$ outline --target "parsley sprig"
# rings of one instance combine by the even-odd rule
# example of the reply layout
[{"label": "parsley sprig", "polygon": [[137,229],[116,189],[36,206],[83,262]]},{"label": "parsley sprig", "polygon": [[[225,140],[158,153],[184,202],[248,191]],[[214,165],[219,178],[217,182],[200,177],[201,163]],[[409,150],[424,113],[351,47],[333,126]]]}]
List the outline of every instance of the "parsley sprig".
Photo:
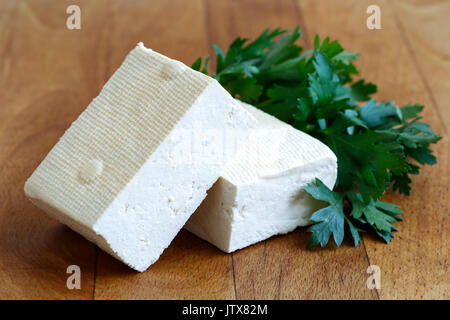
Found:
[{"label": "parsley sprig", "polygon": [[[345,230],[349,231],[355,246],[360,242],[360,232],[372,230],[388,244],[397,229],[391,224],[401,220],[402,211],[396,205],[380,201],[380,197],[392,185],[394,191],[409,195],[411,188],[410,174],[419,174],[419,164],[436,164],[436,159],[429,146],[442,138],[430,129],[429,125],[419,120],[423,106],[414,104],[399,107],[393,101],[377,102],[371,97],[377,90],[377,86],[363,80],[354,81],[353,77],[360,73],[353,63],[358,58],[358,54],[345,51],[338,41],[330,41],[329,37],[322,41],[316,35],[313,50],[305,51],[295,43],[302,36],[298,27],[291,31],[278,29],[265,31],[255,40],[237,38],[230,46],[226,54],[218,46],[213,45],[217,61],[216,71],[211,75],[236,98],[251,104],[300,130],[318,138],[332,149],[338,160],[338,176],[335,191],[330,190],[318,179],[304,189],[315,198],[329,205],[313,213],[311,220],[315,223],[308,230],[311,234],[307,244],[309,248],[318,245],[325,247],[331,235],[338,246],[343,242]],[[207,74],[209,57],[197,59],[191,68]]]}]

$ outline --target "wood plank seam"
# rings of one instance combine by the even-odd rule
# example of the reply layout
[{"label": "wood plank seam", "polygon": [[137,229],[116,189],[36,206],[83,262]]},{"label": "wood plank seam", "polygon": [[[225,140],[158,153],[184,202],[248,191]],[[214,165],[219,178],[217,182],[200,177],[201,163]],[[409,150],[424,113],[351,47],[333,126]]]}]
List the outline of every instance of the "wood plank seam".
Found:
[{"label": "wood plank seam", "polygon": [[234,292],[235,300],[239,299],[238,298],[237,294],[236,279],[234,264],[234,257],[232,252],[231,254],[231,258],[232,270],[233,280]]},{"label": "wood plank seam", "polygon": [[301,9],[300,8],[297,0],[290,0],[292,1],[296,11],[296,16],[297,16],[299,21],[298,25],[300,26],[300,30],[302,34],[303,40],[304,38],[305,43],[308,48],[311,46],[312,42],[311,42],[309,37],[309,33],[305,27],[306,26],[301,23],[304,21],[303,18],[303,14]]},{"label": "wood plank seam", "polygon": [[[7,54],[11,49],[12,44],[15,34],[16,27],[18,14],[19,9],[17,3],[12,13],[7,15],[5,13],[5,18],[6,22],[2,22],[3,25],[6,26],[2,31],[5,35],[5,44],[3,49],[0,53],[0,58],[2,62],[3,72],[4,74],[0,76],[0,85],[2,85],[4,80],[6,80],[6,73],[7,69],[5,65]],[[1,46],[1,41],[0,44]]]},{"label": "wood plank seam", "polygon": [[[203,0],[204,13],[204,24],[206,35],[207,43],[208,53],[210,57],[213,57],[214,49],[213,51],[212,44],[213,43],[212,36],[210,30],[210,20],[209,11],[210,13],[209,6],[209,1],[207,0]],[[209,69],[212,70],[215,68],[216,61],[209,61]]]},{"label": "wood plank seam", "polygon": [[96,300],[95,295],[96,284],[96,280],[98,264],[98,247],[95,245],[94,244],[95,249],[94,266],[93,284],[92,300]]},{"label": "wood plank seam", "polygon": [[388,2],[391,7],[397,28],[398,28],[402,39],[407,49],[410,53],[411,58],[414,64],[426,90],[429,96],[432,103],[432,107],[434,108],[438,115],[439,120],[443,127],[444,133],[447,137],[448,134],[446,125],[443,121],[443,117],[441,113],[436,100],[433,94],[429,84],[419,63],[416,55],[410,41],[408,36],[404,28],[402,23],[398,17],[398,14],[395,8],[390,1]]},{"label": "wood plank seam", "polygon": [[[312,44],[309,37],[309,33],[305,27],[301,25],[301,24],[303,20],[303,15],[297,0],[292,0],[294,3],[296,9],[296,13],[300,22],[298,23],[301,27],[303,37],[305,41],[306,46],[309,48]],[[367,250],[364,241],[364,236],[362,236],[361,239],[361,243],[364,249],[364,251],[368,265],[367,266],[368,268],[371,264]],[[375,288],[376,295],[378,300],[380,300],[380,296],[378,290],[378,289]]]},{"label": "wood plank seam", "polygon": [[[209,1],[207,0],[203,0],[204,13],[204,24],[206,32],[207,45],[210,58],[211,57],[213,57],[214,50],[213,49],[211,45],[213,41],[209,26],[210,26],[209,5]],[[236,276],[234,264],[234,253],[231,253],[231,258],[232,274],[233,278],[234,296],[235,300],[237,300],[238,299],[236,282]],[[210,61],[209,65],[211,69],[211,67],[215,67],[215,61]]]},{"label": "wood plank seam", "polygon": [[[364,237],[361,237],[361,244],[363,245],[366,257],[368,263],[368,267],[372,265],[372,264],[369,257],[366,247],[364,239]],[[378,299],[379,300],[380,300],[380,296],[379,292],[377,288],[374,288],[376,295]]]},{"label": "wood plank seam", "polygon": [[280,300],[281,294],[281,289],[282,273],[282,260],[280,256],[279,263],[280,267],[278,283],[278,289],[277,300]]},{"label": "wood plank seam", "polygon": [[[111,55],[111,49],[106,50],[106,55],[105,59],[106,61],[103,76],[103,82],[99,82],[99,91],[109,79],[113,72],[111,72],[112,66],[111,67],[112,62]],[[94,266],[93,285],[92,300],[96,300],[96,289],[97,275],[98,267],[99,253],[99,249],[97,245],[94,245],[95,247]],[[112,2],[108,7],[108,14],[113,18],[115,13],[117,4],[116,2]],[[113,33],[113,28],[115,24],[111,24],[109,28],[106,28],[106,37],[109,38]]]}]

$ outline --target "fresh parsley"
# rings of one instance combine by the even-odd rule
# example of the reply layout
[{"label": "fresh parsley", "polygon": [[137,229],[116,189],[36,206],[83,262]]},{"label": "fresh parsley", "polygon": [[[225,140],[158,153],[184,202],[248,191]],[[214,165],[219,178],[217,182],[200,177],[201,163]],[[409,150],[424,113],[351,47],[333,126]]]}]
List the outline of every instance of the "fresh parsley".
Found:
[{"label": "fresh parsley", "polygon": [[[328,37],[322,41],[316,35],[313,50],[305,51],[295,43],[302,36],[298,27],[291,31],[278,29],[265,31],[255,40],[237,38],[225,53],[220,47],[213,45],[217,61],[213,77],[236,98],[251,104],[300,130],[317,138],[329,146],[338,158],[338,177],[335,190],[330,190],[318,179],[304,188],[311,196],[329,205],[313,213],[311,220],[315,223],[308,230],[311,234],[307,244],[308,248],[319,245],[323,248],[332,236],[338,246],[342,243],[345,229],[349,231],[355,246],[360,242],[360,232],[371,230],[388,243],[397,229],[391,224],[401,220],[402,211],[396,205],[380,201],[380,197],[391,185],[394,191],[409,195],[411,188],[410,174],[419,174],[419,164],[436,164],[436,159],[429,146],[442,138],[432,130],[428,124],[420,121],[423,106],[415,105],[397,106],[393,101],[377,102],[370,97],[377,91],[377,86],[364,80],[354,81],[353,77],[360,73],[353,63],[359,55],[345,51],[338,41],[331,41]],[[208,74],[208,58],[198,58],[191,68]]]}]

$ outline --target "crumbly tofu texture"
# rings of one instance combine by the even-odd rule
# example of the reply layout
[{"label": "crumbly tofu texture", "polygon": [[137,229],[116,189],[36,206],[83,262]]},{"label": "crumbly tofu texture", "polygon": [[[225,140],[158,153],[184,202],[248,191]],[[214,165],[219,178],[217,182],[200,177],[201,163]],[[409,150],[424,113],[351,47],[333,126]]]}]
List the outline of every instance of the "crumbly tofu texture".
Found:
[{"label": "crumbly tofu texture", "polygon": [[[233,150],[228,150],[212,161],[202,161],[201,155],[213,152],[215,147],[207,135],[212,129],[221,133],[228,131],[238,132],[237,139],[245,139],[255,122],[254,118],[231,97],[215,80],[191,69],[180,62],[168,58],[138,44],[130,53],[120,67],[105,85],[101,92],[65,133],[24,185],[25,193],[37,206],[99,246],[104,250],[138,271],[144,271],[155,262],[205,197],[207,191],[218,178],[234,154]],[[174,155],[180,147],[187,147],[189,153],[174,159]],[[180,138],[192,135],[197,135],[182,145]]]},{"label": "crumbly tofu texture", "polygon": [[238,153],[219,179],[209,191],[207,197],[185,225],[186,229],[216,246],[224,252],[232,252],[268,238],[274,235],[287,233],[298,227],[310,224],[310,215],[321,207],[321,203],[315,200],[302,189],[316,178],[320,178],[329,188],[333,188],[337,174],[337,160],[333,152],[325,145],[316,139],[247,104],[241,103],[257,119],[258,124],[246,145]]}]

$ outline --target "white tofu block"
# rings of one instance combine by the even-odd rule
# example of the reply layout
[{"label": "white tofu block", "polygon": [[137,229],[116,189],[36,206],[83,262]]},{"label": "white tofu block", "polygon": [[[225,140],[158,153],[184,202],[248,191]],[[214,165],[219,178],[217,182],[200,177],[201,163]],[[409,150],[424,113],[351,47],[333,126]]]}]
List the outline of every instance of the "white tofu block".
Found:
[{"label": "white tofu block", "polygon": [[333,188],[337,175],[337,159],[333,152],[325,145],[316,139],[247,104],[241,103],[258,121],[258,125],[246,144],[239,152],[212,188],[208,191],[208,195],[201,205],[188,221],[185,228],[225,252],[232,252],[268,238],[274,235],[287,233],[298,227],[310,224],[309,216],[323,205],[305,192],[303,188],[317,177],[321,179],[329,188]]},{"label": "white tofu block", "polygon": [[[104,250],[138,271],[143,271],[155,262],[205,197],[207,191],[219,177],[225,166],[234,154],[233,150],[227,150],[210,161],[202,157],[218,150],[211,131],[222,134],[228,130],[235,132],[238,139],[244,139],[255,122],[254,118],[243,108],[213,79],[186,66],[182,63],[168,58],[139,44],[129,54],[121,66],[107,82],[100,93],[64,134],[27,181],[24,188],[26,194],[34,204],[99,246]],[[180,149],[186,152],[180,156]]]}]

